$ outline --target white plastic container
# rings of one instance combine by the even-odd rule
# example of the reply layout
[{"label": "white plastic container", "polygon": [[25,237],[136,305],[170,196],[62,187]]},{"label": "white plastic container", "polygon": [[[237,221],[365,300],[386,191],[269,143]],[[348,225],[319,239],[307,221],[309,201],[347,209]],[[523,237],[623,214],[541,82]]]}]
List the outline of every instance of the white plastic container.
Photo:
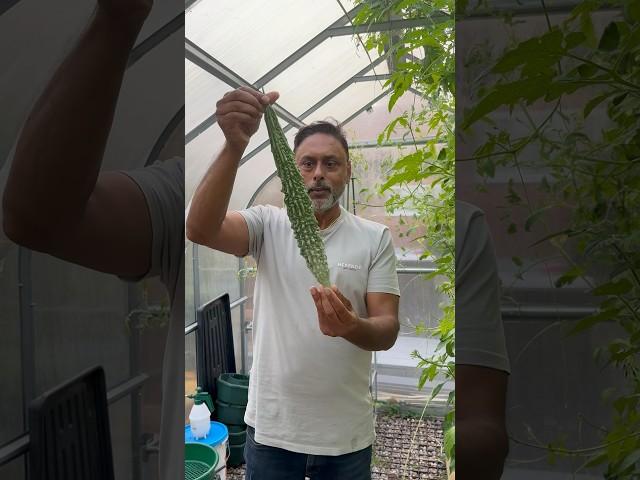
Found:
[{"label": "white plastic container", "polygon": [[210,422],[215,425],[217,435],[212,435],[212,441],[211,445],[218,455],[219,459],[215,470],[220,477],[220,480],[226,480],[226,463],[229,454],[228,449],[228,430],[224,424],[217,422]]},{"label": "white plastic container", "polygon": [[210,428],[210,417],[211,413],[208,408],[204,403],[199,404],[195,404],[192,408],[189,415],[189,421],[194,439],[200,439],[204,438],[209,434]]},{"label": "white plastic container", "polygon": [[195,401],[189,415],[189,423],[191,426],[191,431],[194,439],[197,440],[205,438],[209,434],[210,428],[210,417],[213,410],[213,403],[209,394],[202,391],[201,387],[198,386],[193,394],[187,396]]}]

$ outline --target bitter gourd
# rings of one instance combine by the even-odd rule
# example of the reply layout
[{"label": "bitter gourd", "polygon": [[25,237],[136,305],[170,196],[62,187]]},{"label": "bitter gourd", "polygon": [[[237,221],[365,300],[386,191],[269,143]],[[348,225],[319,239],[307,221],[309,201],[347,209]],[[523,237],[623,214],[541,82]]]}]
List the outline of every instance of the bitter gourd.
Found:
[{"label": "bitter gourd", "polygon": [[330,286],[329,272],[325,249],[319,234],[319,228],[310,199],[301,174],[296,166],[293,152],[289,146],[273,108],[268,105],[265,110],[265,120],[278,175],[281,179],[284,196],[284,202],[294,235],[301,254],[310,270],[318,282],[324,286]]}]

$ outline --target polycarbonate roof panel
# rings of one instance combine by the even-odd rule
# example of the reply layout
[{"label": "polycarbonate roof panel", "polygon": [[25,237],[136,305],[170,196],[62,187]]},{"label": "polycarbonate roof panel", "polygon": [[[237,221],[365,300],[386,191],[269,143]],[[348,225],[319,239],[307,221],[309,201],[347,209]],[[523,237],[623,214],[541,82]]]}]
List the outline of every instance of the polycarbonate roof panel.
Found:
[{"label": "polycarbonate roof panel", "polygon": [[372,101],[384,91],[380,82],[373,81],[371,82],[360,82],[352,84],[344,90],[307,117],[304,121],[309,123],[313,121],[322,120],[333,118],[342,124],[351,115]]},{"label": "polycarbonate roof panel", "polygon": [[[255,81],[330,25],[343,16],[343,12],[336,0],[301,1],[297,0],[275,0],[268,2],[260,0],[202,0],[186,13],[186,37],[226,66],[251,83]],[[353,0],[341,0],[347,11],[353,8]]]},{"label": "polycarbonate roof panel", "polygon": [[[261,185],[276,169],[271,150],[268,145],[249,161],[240,167],[237,174],[237,179],[242,180],[235,183],[228,209],[237,210],[246,208],[253,195]],[[297,130],[293,129],[286,133],[286,135],[289,145],[293,146],[293,138]],[[281,120],[281,125],[285,125]]]},{"label": "polycarbonate roof panel", "polygon": [[[215,156],[221,149],[225,140],[224,135],[218,124],[214,124],[185,146],[185,158],[186,162],[185,177],[185,192],[187,200],[190,199],[200,180]],[[268,139],[267,131],[265,122],[261,121],[258,131],[253,135],[245,152],[246,155]],[[281,121],[283,128],[287,123]],[[268,146],[265,151],[270,151]],[[253,161],[253,157],[249,162]]]},{"label": "polycarbonate roof panel", "polygon": [[[265,87],[266,91],[274,90],[280,92],[280,97],[278,101],[282,106],[295,115],[300,115],[309,107],[317,102],[371,63],[363,48],[357,44],[356,40],[350,36],[341,36],[326,40],[321,44],[270,82]],[[376,53],[370,52],[371,58],[375,61],[377,57]]]},{"label": "polycarbonate roof panel", "polygon": [[231,87],[214,76],[200,68],[189,60],[185,60],[185,84],[188,86],[185,90],[185,108],[186,132],[189,132],[203,121],[215,113],[216,107],[216,102],[228,91],[232,89]]}]

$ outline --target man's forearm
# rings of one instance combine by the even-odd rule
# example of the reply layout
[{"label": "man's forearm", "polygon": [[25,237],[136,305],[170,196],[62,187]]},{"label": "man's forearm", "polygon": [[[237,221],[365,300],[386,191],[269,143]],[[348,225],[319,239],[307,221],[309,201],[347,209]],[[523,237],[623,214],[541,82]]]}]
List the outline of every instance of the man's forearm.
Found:
[{"label": "man's forearm", "polygon": [[496,423],[482,419],[467,419],[456,422],[456,477],[460,479],[471,478],[480,478],[488,480],[499,480],[502,474],[504,462],[508,452],[508,439],[505,431],[498,427]]},{"label": "man's forearm", "polygon": [[104,14],[98,8],[84,33],[52,78],[32,110],[17,143],[15,156],[7,183],[3,202],[5,229],[33,229],[40,233],[71,225],[82,216],[96,183],[128,57],[145,18],[140,18],[125,25]]},{"label": "man's forearm", "polygon": [[388,350],[394,345],[398,335],[399,328],[397,318],[391,315],[382,315],[368,318],[359,318],[357,324],[352,333],[345,336],[344,338],[355,345],[367,351],[373,351]]},{"label": "man's forearm", "polygon": [[189,210],[186,223],[186,234],[189,239],[197,243],[206,244],[209,236],[215,236],[225,218],[240,160],[244,151],[242,148],[234,148],[226,143],[208,170],[194,193]]}]

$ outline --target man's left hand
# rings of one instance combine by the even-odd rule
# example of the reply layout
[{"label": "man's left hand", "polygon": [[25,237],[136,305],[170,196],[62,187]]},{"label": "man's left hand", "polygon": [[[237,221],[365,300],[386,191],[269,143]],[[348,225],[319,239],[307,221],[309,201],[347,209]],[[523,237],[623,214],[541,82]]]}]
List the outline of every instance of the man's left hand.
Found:
[{"label": "man's left hand", "polygon": [[354,311],[350,301],[338,290],[336,286],[332,286],[332,288],[322,287],[312,287],[310,291],[316,306],[320,330],[325,335],[333,337],[346,337],[353,333],[361,321],[358,316]]}]

